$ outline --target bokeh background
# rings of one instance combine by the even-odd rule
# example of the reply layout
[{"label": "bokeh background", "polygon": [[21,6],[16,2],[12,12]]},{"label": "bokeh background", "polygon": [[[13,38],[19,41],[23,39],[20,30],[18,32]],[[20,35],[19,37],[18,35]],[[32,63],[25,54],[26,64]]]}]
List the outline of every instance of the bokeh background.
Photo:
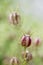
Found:
[{"label": "bokeh background", "polygon": [[[30,64],[31,65],[43,65],[43,0],[0,0],[0,65],[6,65],[6,62],[2,63],[3,57],[8,56],[8,57],[17,56],[21,61],[22,59],[21,58],[21,54],[20,56],[22,49],[23,51],[23,48],[20,44],[20,40],[23,34],[25,34],[29,32],[27,31],[31,31],[32,35],[32,39],[34,39],[36,37],[40,37],[42,41],[40,47],[39,45],[38,50],[36,54],[35,46],[34,49],[31,45],[28,49],[30,51],[31,51],[34,57]],[[14,11],[20,12],[19,13],[21,17],[21,20],[19,25],[16,26],[16,25],[9,24],[9,19],[8,18],[9,14],[13,12]],[[38,52],[38,56],[35,55],[37,54]],[[22,65],[22,63],[20,64]]]}]

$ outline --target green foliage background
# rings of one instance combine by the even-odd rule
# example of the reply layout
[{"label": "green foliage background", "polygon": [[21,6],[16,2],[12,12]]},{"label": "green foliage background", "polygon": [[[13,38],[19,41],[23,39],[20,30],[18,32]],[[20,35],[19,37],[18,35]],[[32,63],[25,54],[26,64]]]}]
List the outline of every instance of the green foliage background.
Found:
[{"label": "green foliage background", "polygon": [[[20,40],[23,34],[27,33],[30,29],[32,34],[32,39],[33,39],[38,36],[38,38],[39,36],[42,40],[41,46],[38,47],[38,53],[39,55],[43,55],[43,26],[43,22],[40,21],[42,20],[34,19],[32,15],[27,15],[23,14],[23,10],[22,12],[19,6],[19,0],[0,0],[0,65],[2,65],[2,60],[4,56],[10,56],[8,57],[17,56],[22,62],[21,54],[21,50],[22,52],[23,48],[20,44]],[[8,17],[10,12],[13,12],[11,11],[16,11],[20,13],[21,16],[21,20],[20,24],[16,25],[18,26],[14,25],[10,25],[9,22]],[[33,63],[33,65],[43,65],[43,58],[40,58],[40,56],[38,57],[32,58],[34,59],[30,62]],[[27,49],[30,50],[32,52],[33,56],[37,54],[36,52],[35,54],[35,50],[32,46]],[[14,38],[15,39],[10,39],[10,35],[11,37],[13,34]],[[4,63],[3,65],[5,65]],[[21,62],[21,64],[22,64],[22,63]]]}]

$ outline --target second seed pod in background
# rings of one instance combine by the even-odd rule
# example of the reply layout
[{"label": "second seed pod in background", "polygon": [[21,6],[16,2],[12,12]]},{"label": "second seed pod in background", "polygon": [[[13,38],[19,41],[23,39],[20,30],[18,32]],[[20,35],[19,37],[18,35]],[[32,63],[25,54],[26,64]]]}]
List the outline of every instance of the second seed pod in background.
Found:
[{"label": "second seed pod in background", "polygon": [[14,25],[19,23],[20,19],[20,14],[14,11],[15,12],[10,13],[9,17],[9,21],[11,24],[15,24]]}]

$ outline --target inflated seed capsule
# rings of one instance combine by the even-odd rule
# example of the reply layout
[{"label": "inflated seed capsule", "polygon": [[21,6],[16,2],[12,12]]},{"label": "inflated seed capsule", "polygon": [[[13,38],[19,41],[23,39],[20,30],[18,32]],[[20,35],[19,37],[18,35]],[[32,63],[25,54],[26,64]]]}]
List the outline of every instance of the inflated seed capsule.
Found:
[{"label": "inflated seed capsule", "polygon": [[21,45],[27,47],[29,47],[31,44],[31,37],[28,35],[23,35],[21,39]]},{"label": "inflated seed capsule", "polygon": [[20,15],[16,12],[14,12],[9,15],[9,19],[11,24],[18,24],[20,20]]},{"label": "inflated seed capsule", "polygon": [[14,58],[11,58],[10,63],[12,65],[19,65],[19,61],[16,57],[12,57]]},{"label": "inflated seed capsule", "polygon": [[33,60],[32,59],[32,54],[30,53],[28,53],[26,58],[24,59],[27,61]]},{"label": "inflated seed capsule", "polygon": [[23,60],[30,61],[32,58],[32,54],[28,51],[24,51],[23,53],[22,51],[22,57],[25,59]]},{"label": "inflated seed capsule", "polygon": [[36,39],[35,37],[34,44],[36,46],[40,45],[41,41],[41,39],[37,37]]}]

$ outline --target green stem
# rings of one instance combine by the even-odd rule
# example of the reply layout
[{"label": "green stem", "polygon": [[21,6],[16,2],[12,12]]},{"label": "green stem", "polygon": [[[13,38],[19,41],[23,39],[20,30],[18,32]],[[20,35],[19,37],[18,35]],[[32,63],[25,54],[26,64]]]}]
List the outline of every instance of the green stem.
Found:
[{"label": "green stem", "polygon": [[23,65],[27,65],[27,63],[25,59],[23,62]]},{"label": "green stem", "polygon": [[[23,65],[27,65],[27,62],[24,57],[23,64]],[[24,47],[24,51],[26,52],[26,48],[28,47]]]},{"label": "green stem", "polygon": [[26,47],[24,47],[24,51],[26,51]]}]

